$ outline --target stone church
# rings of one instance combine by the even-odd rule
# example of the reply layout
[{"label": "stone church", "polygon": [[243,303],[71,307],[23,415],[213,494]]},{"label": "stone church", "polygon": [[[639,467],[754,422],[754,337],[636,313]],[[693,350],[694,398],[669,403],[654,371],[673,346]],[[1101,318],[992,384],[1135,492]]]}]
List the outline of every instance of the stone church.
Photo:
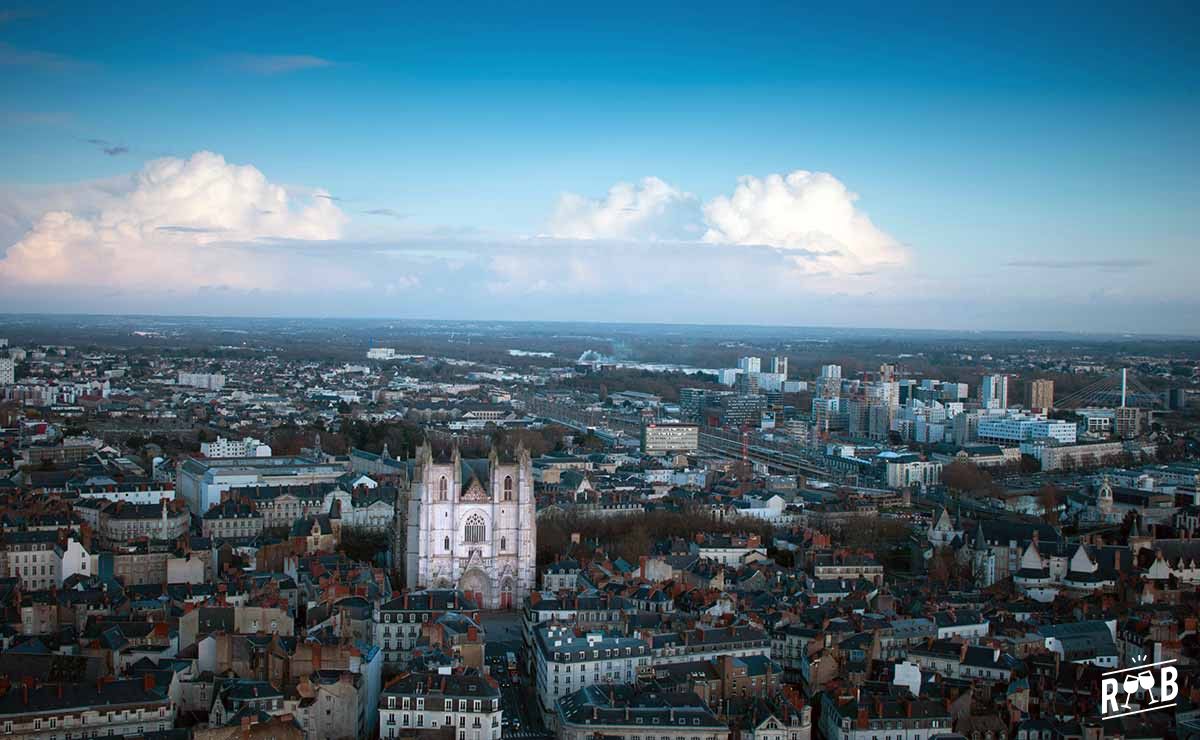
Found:
[{"label": "stone church", "polygon": [[517,608],[536,585],[536,513],[531,459],[527,451],[519,447],[514,460],[502,460],[494,450],[487,459],[463,459],[456,447],[446,459],[436,459],[429,444],[420,447],[409,467],[408,485],[397,498],[394,530],[393,559],[407,588],[459,588],[485,609]]}]

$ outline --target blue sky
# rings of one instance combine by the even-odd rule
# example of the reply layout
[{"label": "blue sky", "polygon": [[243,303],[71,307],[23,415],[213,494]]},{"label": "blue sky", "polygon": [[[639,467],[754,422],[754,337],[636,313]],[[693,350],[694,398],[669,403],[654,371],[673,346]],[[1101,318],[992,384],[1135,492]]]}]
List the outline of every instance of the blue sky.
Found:
[{"label": "blue sky", "polygon": [[[619,4],[531,3],[298,10],[293,3],[251,10],[243,4],[0,4],[0,251],[10,251],[0,279],[18,286],[0,309],[52,308],[47,288],[87,285],[108,297],[81,310],[156,308],[162,312],[306,312],[442,317],[560,313],[564,297],[588,318],[636,319],[659,302],[674,320],[902,326],[901,316],[936,327],[1196,332],[1200,262],[1196,129],[1200,131],[1200,13],[1185,3],[964,7],[960,4]],[[249,166],[290,193],[289,207],[300,210],[317,190],[334,198],[318,229],[294,223],[229,222],[197,211],[232,207],[219,199],[138,210],[158,196],[124,181],[158,158],[188,160],[202,150],[219,154],[228,165]],[[151,289],[157,274],[105,275],[97,249],[119,261],[213,249],[260,255],[263,241],[273,244],[269,258],[243,258],[247,274],[178,283],[169,296]],[[846,189],[842,199],[802,178],[786,182],[781,200],[738,181],[798,171],[827,173]],[[69,231],[70,246],[98,260],[86,276],[39,268]],[[304,274],[337,267],[348,295],[313,302]],[[654,177],[673,189],[630,206],[614,200],[609,188]],[[773,293],[752,296],[700,268],[744,264],[739,280],[772,285]],[[861,215],[901,250],[880,250],[849,225],[837,239],[828,235]],[[670,272],[682,261],[696,261],[691,282],[667,279],[659,290],[646,275]],[[285,264],[289,279],[254,291],[251,272]],[[137,248],[124,253],[118,239],[114,219],[142,225]],[[322,241],[320,262],[289,252],[278,240]],[[84,231],[39,225],[51,209],[86,221]],[[182,257],[162,270],[209,270],[209,258]],[[396,281],[378,280],[380,250],[390,250]],[[192,174],[208,183],[224,165],[208,163]],[[1002,311],[980,311],[980,295],[1007,302]],[[722,221],[708,207],[721,197],[734,204]],[[587,203],[563,212],[563,193],[579,194]],[[681,230],[648,226],[669,211]],[[160,235],[222,234],[166,244]],[[825,207],[854,209],[842,221],[819,212]],[[103,199],[81,184],[108,181]],[[540,273],[518,288],[524,267]],[[171,230],[184,215],[193,231]]]}]

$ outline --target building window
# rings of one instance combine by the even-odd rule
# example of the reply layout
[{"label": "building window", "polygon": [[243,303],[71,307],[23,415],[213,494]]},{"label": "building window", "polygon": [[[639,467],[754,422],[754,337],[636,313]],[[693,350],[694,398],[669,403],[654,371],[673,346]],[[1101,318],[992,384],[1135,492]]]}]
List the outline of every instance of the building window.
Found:
[{"label": "building window", "polygon": [[443,476],[439,481],[438,495],[439,501],[446,501],[448,496],[448,483],[447,478]]},{"label": "building window", "polygon": [[513,483],[511,476],[506,476],[503,485],[503,501],[512,501]]},{"label": "building window", "polygon": [[450,540],[448,536],[444,538],[444,550],[447,552],[451,551],[450,550]]},{"label": "building window", "polygon": [[500,546],[500,550],[504,552],[507,548],[506,547],[506,539],[505,537],[501,537]]},{"label": "building window", "polygon": [[478,514],[472,514],[467,520],[464,531],[465,539],[468,543],[479,543],[485,541],[486,531],[486,527],[483,518]]}]

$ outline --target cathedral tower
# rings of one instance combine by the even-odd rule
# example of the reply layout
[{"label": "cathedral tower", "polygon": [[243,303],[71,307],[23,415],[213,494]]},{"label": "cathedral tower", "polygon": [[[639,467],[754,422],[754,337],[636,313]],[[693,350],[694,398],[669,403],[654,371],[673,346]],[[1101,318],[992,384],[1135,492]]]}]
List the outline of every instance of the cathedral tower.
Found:
[{"label": "cathedral tower", "polygon": [[486,459],[463,459],[456,446],[447,459],[437,459],[428,443],[417,450],[410,490],[398,497],[397,506],[406,508],[404,517],[397,513],[397,526],[404,526],[403,565],[404,582],[407,588],[460,588],[484,609],[517,608],[536,583],[536,517],[531,459],[524,447],[519,447],[513,459],[502,460],[494,450]]}]

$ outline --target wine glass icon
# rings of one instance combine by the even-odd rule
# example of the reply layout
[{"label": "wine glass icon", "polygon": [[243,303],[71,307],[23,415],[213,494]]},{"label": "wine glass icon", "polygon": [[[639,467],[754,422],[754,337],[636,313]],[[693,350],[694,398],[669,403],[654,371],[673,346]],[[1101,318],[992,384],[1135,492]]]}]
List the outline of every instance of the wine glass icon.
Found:
[{"label": "wine glass icon", "polygon": [[1126,674],[1123,680],[1122,687],[1127,695],[1123,709],[1128,709],[1130,699],[1138,689],[1140,685],[1139,676],[1132,674]]},{"label": "wine glass icon", "polygon": [[1148,670],[1145,670],[1138,674],[1137,677],[1141,688],[1146,690],[1152,703],[1156,701],[1152,692],[1152,689],[1155,685],[1156,680],[1152,671]]}]

